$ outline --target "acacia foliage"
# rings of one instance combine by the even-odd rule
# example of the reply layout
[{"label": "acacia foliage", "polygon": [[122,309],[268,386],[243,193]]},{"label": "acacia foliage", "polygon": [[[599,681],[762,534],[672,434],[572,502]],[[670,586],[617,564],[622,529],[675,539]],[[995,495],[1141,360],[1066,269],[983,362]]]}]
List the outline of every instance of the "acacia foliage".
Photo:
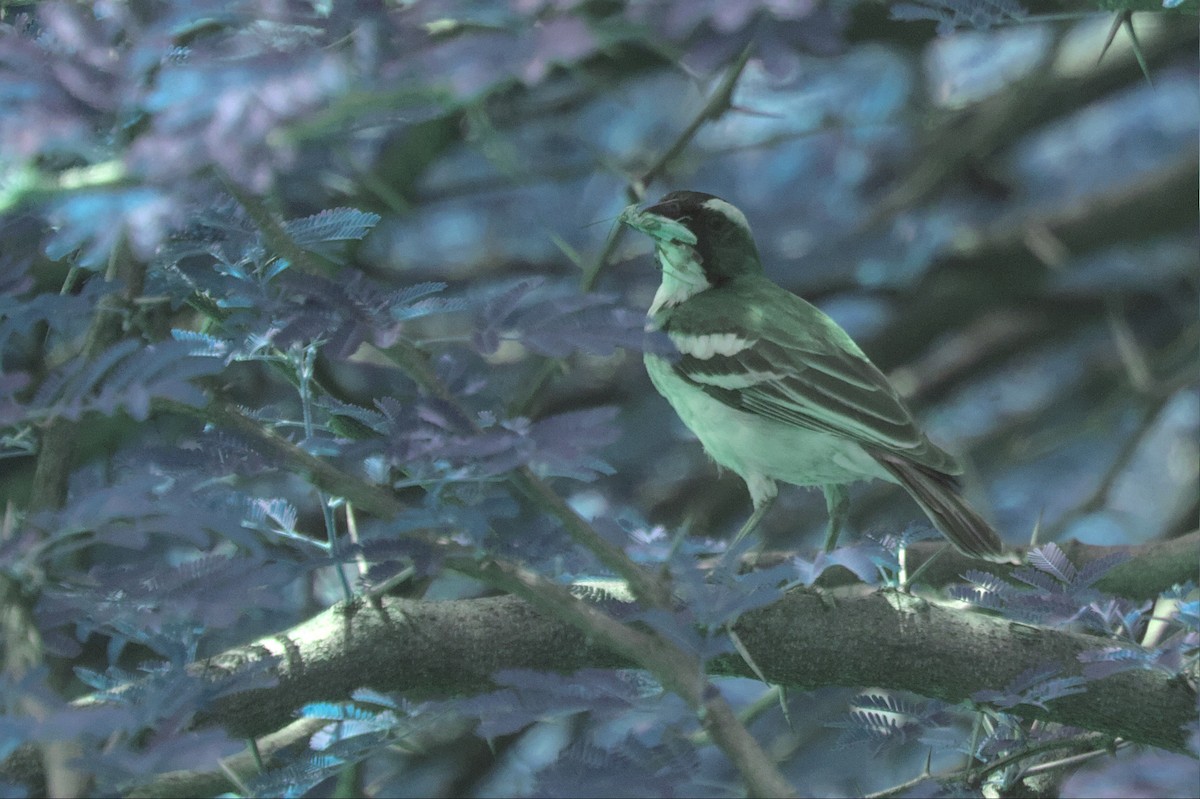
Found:
[{"label": "acacia foliage", "polygon": [[[507,482],[524,469],[569,499],[611,543],[670,573],[677,613],[619,611],[703,659],[737,651],[728,624],[818,576],[830,561],[799,559],[745,578],[699,571],[695,554],[711,542],[675,538],[646,519],[657,503],[694,508],[710,533],[722,523],[682,476],[655,448],[693,454],[665,435],[664,411],[635,398],[636,350],[660,345],[644,336],[638,301],[654,278],[623,269],[633,255],[575,224],[615,213],[628,182],[688,120],[663,94],[691,85],[674,64],[714,76],[751,40],[757,48],[728,113],[705,127],[670,177],[728,187],[752,210],[771,260],[824,255],[812,284],[884,288],[876,297],[833,296],[867,335],[904,314],[885,295],[917,285],[955,245],[956,224],[982,224],[1001,203],[984,175],[961,202],[962,181],[904,210],[891,228],[857,235],[885,177],[863,163],[900,164],[922,145],[902,115],[916,83],[903,56],[854,44],[851,6],[776,3],[426,2],[409,3],[6,3],[0,21],[0,449],[7,506],[0,555],[7,618],[0,755],[68,739],[78,745],[90,791],[110,794],[235,753],[243,743],[195,721],[226,694],[270,686],[269,673],[216,682],[189,668],[230,646],[287,629],[335,601],[388,585],[450,597],[475,591],[442,569],[446,551],[515,560],[561,583],[610,572]],[[519,671],[494,674],[495,691],[466,699],[415,700],[363,690],[296,709],[300,718],[329,722],[237,790],[266,795],[303,793],[340,774],[363,774],[363,792],[736,793],[723,757],[697,737],[695,713],[645,672],[594,669],[566,677]],[[1081,385],[1108,392],[1119,360],[1088,299],[1129,300],[1133,316],[1116,345],[1142,383],[1093,409],[1123,433],[1129,451],[1096,425],[1073,431],[1062,468],[989,460],[999,511],[1028,522],[1038,503],[1009,501],[1048,468],[1094,487],[1154,431],[1171,425],[1195,388],[1174,381],[1195,355],[1177,295],[1194,266],[1194,228],[1165,223],[1101,243],[1029,290],[1019,270],[998,296],[1078,298],[1079,323],[1051,325],[1062,342],[1022,346],[1001,369],[945,379],[937,424],[992,456],[1003,436]],[[1179,673],[1194,667],[1197,604],[1187,585],[1171,591],[1171,628],[1141,657],[1128,646],[1100,647],[1081,677],[1053,665],[974,696],[990,716],[919,698],[871,692],[828,715],[844,746],[873,744],[884,776],[915,743],[987,763],[1071,732],[1032,727],[1004,711],[1086,691],[1086,680],[1137,667]],[[1128,160],[1109,177],[1081,173],[1060,188],[1047,164],[1071,136],[1047,124],[1005,153],[1022,210],[1113,190],[1162,169],[1187,120],[1189,90],[1186,57],[1167,51],[1158,101],[1126,84],[1099,114],[1104,140]],[[1050,544],[1010,579],[970,572],[954,595],[1026,623],[1082,625],[1125,645],[1143,640],[1151,598],[1117,600],[1093,589],[1103,567],[1077,569]],[[980,29],[1026,16],[1010,3],[905,3],[894,15]],[[899,535],[844,549],[834,559],[868,582],[895,582]],[[781,713],[763,723],[768,741],[791,735]],[[1063,529],[1098,508],[1055,507]],[[826,176],[828,184],[781,204],[777,197]],[[979,305],[982,288],[959,300],[979,312],[1014,310]],[[845,765],[832,759],[823,780],[843,785]],[[826,127],[835,133],[805,150],[795,144]],[[740,701],[759,688],[733,682],[724,688]],[[445,740],[487,741],[461,756]],[[105,701],[84,709],[67,701],[85,692]],[[948,318],[923,340],[956,330]],[[1004,248],[1004,229],[983,244]],[[788,774],[812,772],[796,757]]]}]

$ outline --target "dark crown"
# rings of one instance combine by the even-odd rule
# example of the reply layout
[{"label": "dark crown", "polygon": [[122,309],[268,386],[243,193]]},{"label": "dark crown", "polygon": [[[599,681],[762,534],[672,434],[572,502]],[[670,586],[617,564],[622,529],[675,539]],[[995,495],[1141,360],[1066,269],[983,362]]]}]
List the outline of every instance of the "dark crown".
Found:
[{"label": "dark crown", "polygon": [[676,191],[666,195],[643,212],[679,221],[697,237],[695,248],[709,281],[715,285],[742,274],[760,273],[762,269],[757,250],[746,218],[735,206],[715,195],[692,191]]}]

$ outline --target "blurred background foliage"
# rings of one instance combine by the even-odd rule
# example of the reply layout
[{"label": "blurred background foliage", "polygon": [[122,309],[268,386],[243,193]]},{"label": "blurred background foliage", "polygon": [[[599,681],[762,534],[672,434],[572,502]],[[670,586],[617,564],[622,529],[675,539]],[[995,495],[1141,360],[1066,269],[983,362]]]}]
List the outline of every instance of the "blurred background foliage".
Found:
[{"label": "blurred background foliage", "polygon": [[[1134,545],[1194,531],[1198,510],[1198,73],[1195,3],[741,0],[524,0],[130,2],[0,4],[0,455],[0,493],[11,509],[70,511],[45,527],[86,529],[98,518],[159,518],[140,559],[179,564],[184,543],[203,550],[181,503],[165,539],[162,503],[205,496],[206,524],[241,548],[265,546],[246,531],[321,529],[323,507],[307,485],[234,442],[221,441],[224,470],[183,456],[210,446],[183,413],[149,413],[149,397],[202,405],[170,365],[184,349],[146,357],[128,370],[161,378],[142,393],[104,394],[81,373],[46,388],[50,376],[77,355],[120,261],[147,263],[139,317],[122,325],[167,338],[169,329],[206,330],[209,355],[242,354],[200,373],[203,385],[297,438],[309,409],[303,380],[319,380],[331,454],[371,463],[344,442],[353,423],[396,437],[404,413],[364,416],[384,396],[403,406],[416,388],[379,350],[401,337],[429,353],[455,391],[510,432],[485,468],[480,447],[463,450],[483,478],[522,462],[580,479],[559,489],[585,517],[617,519],[629,530],[688,529],[697,540],[726,536],[750,511],[740,479],[718,473],[645,378],[639,353],[641,314],[659,282],[646,242],[613,227],[622,206],[683,187],[721,195],[747,213],[771,278],[832,314],[909,398],[935,440],[965,458],[967,493],[1013,545],[1031,538]],[[72,602],[39,606],[41,630],[72,662],[100,670],[151,655],[188,660],[298,621],[341,595],[329,562],[295,557],[312,579],[260,574],[248,614],[176,610],[154,631]],[[579,722],[564,714],[484,744],[455,736],[420,755],[380,754],[365,781],[382,795],[567,795],[574,783],[634,795],[656,790],[614,778],[620,768],[571,743]],[[826,728],[848,696],[831,690],[791,699],[804,728],[773,718],[754,732],[788,752],[787,769],[809,795],[878,790],[914,773],[915,742],[863,773],[859,750],[837,750]],[[565,551],[552,524],[489,492],[486,481],[454,495],[454,523],[554,574],[592,569],[590,559]],[[770,546],[813,549],[826,519],[820,494],[789,487],[762,526]],[[853,488],[855,534],[887,535],[922,519],[901,491],[877,483]],[[89,411],[57,502],[38,485],[38,430]],[[239,196],[261,196],[312,249],[318,268],[296,277],[296,263],[276,263]],[[1196,770],[1175,760],[1134,781],[1137,760],[1107,764],[1119,795],[1182,795]],[[129,561],[120,547],[56,565],[98,592]],[[359,280],[398,292],[378,314],[341,315]],[[720,759],[708,755],[687,786],[682,792],[731,790]],[[705,119],[706,103],[748,47],[728,108]],[[414,472],[398,493],[437,518],[427,479]],[[177,762],[109,762],[113,782]],[[478,587],[437,576],[429,596],[469,596]],[[729,694],[749,703],[763,687],[734,681]],[[294,354],[319,337],[308,373]],[[1095,794],[1094,773],[1063,793]],[[604,294],[590,310],[575,302],[581,290]],[[247,524],[243,498],[259,498],[258,515]],[[211,493],[220,483],[236,487],[238,501]]]},{"label": "blurred background foliage", "polygon": [[[730,199],[750,217],[771,277],[827,309],[919,402],[936,438],[971,456],[973,493],[1014,541],[1025,540],[1040,517],[1043,529],[1097,543],[1148,540],[1193,528],[1196,515],[1195,308],[1196,247],[1194,206],[1197,100],[1189,17],[1152,16],[1137,20],[1154,70],[1151,85],[1131,64],[1129,39],[1122,37],[1097,65],[1111,18],[1023,24],[931,38],[931,26],[888,23],[881,8],[810,4],[752,4],[646,4],[639,8],[678,51],[665,66],[626,38],[578,27],[555,35],[579,62],[549,73],[520,46],[506,46],[508,80],[468,72],[478,64],[465,58],[451,81],[464,94],[500,93],[454,117],[439,116],[387,143],[367,170],[403,191],[405,207],[375,199],[384,218],[359,255],[375,271],[400,270],[428,280],[544,275],[570,282],[579,278],[568,254],[578,253],[586,275],[626,197],[624,190],[702,106],[711,81],[696,78],[752,38],[757,49],[733,96],[733,110],[706,127],[647,192],[648,200],[674,187],[702,189]],[[537,411],[617,400],[631,433],[610,454],[629,491],[614,495],[673,525],[691,514],[711,531],[743,515],[738,478],[728,474],[713,492],[713,469],[647,387],[637,360],[619,356],[569,373],[533,401]],[[618,292],[629,307],[645,308],[658,280],[641,241],[622,239],[597,280],[598,289]],[[772,534],[818,529],[824,509],[819,496],[792,490],[766,525]],[[864,529],[896,518],[891,490],[867,485],[859,523]],[[1162,457],[1157,468],[1142,460],[1147,447]],[[403,185],[415,163],[425,168]]]}]

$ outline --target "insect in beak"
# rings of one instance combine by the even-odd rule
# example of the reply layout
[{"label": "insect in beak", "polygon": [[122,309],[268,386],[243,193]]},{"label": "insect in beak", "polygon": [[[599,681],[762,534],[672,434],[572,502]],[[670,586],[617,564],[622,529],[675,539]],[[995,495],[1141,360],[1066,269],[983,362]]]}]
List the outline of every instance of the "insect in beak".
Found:
[{"label": "insect in beak", "polygon": [[651,209],[641,209],[635,204],[625,208],[618,217],[619,222],[648,235],[658,242],[669,244],[679,244],[694,245],[698,242],[695,234],[679,221],[655,214]]}]

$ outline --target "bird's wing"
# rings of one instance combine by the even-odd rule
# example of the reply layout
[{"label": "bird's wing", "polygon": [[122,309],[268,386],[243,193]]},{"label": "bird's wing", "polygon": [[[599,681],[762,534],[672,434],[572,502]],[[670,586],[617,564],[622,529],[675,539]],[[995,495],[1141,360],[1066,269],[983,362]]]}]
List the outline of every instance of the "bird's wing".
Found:
[{"label": "bird's wing", "polygon": [[682,354],[673,366],[679,375],[731,407],[793,425],[845,437],[872,449],[901,457],[949,475],[962,471],[954,459],[927,439],[886,377],[872,364],[847,334],[818,309],[792,294],[765,281],[746,296],[712,291],[700,294],[674,312],[664,328]]}]

